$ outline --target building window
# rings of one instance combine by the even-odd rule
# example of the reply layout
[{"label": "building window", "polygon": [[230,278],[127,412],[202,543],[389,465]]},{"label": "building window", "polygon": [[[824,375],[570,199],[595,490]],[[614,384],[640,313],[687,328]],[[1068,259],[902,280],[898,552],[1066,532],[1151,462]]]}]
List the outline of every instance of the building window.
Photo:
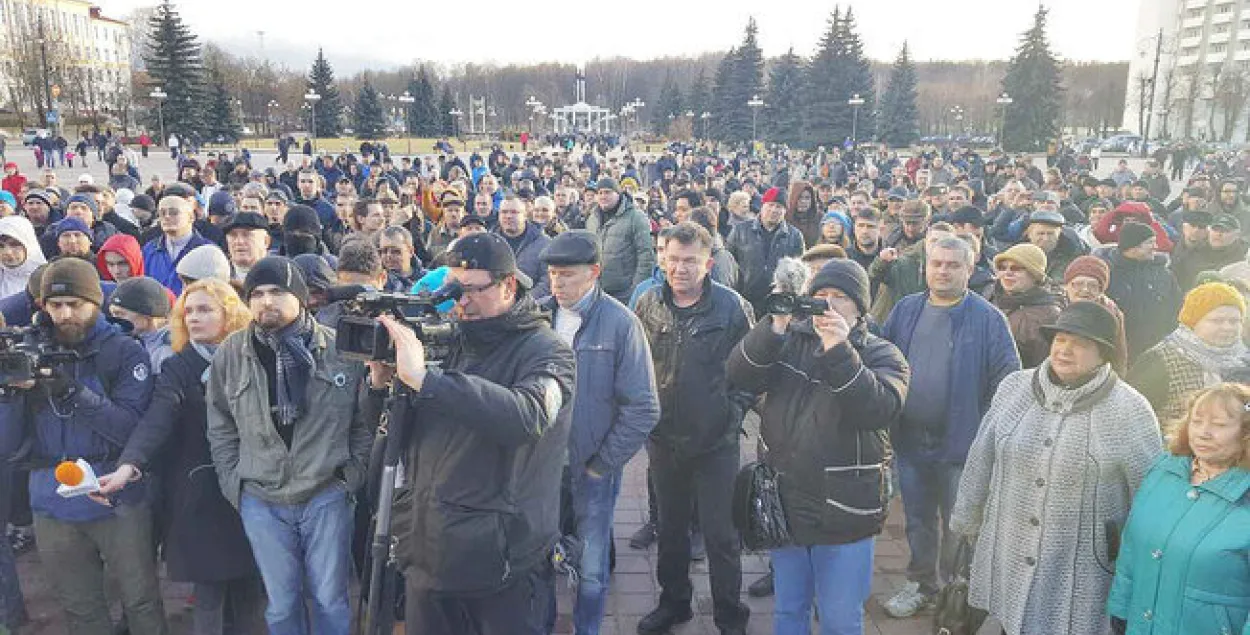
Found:
[{"label": "building window", "polygon": [[1214,31],[1217,34],[1224,34],[1229,32],[1231,25],[1230,23],[1223,23],[1215,26]]},{"label": "building window", "polygon": [[1223,43],[1214,44],[1209,47],[1209,53],[1223,53],[1227,52],[1227,44]]},{"label": "building window", "polygon": [[1233,4],[1224,4],[1216,6],[1216,14],[1222,14],[1231,13],[1233,9]]}]

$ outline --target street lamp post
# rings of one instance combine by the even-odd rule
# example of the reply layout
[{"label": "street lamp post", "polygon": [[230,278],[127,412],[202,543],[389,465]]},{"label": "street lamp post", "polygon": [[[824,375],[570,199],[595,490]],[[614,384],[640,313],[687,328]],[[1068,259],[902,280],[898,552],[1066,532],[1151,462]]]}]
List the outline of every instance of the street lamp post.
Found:
[{"label": "street lamp post", "polygon": [[859,108],[865,104],[865,100],[858,94],[854,94],[847,102],[852,108],[853,112],[853,122],[851,139],[852,141],[852,148],[857,147],[857,121]]},{"label": "street lamp post", "polygon": [[953,114],[956,123],[954,131],[953,137],[963,132],[962,123],[964,116],[964,111],[962,107],[957,105],[951,108],[951,113]]},{"label": "street lamp post", "polygon": [[628,104],[632,107],[635,133],[640,130],[640,125],[639,123],[640,115],[639,111],[646,106],[645,102],[640,99],[637,96],[633,101]]},{"label": "street lamp post", "polygon": [[747,104],[752,110],[752,136],[753,144],[758,141],[757,124],[758,111],[765,106],[765,102],[757,95],[753,95],[752,99],[747,102]]},{"label": "street lamp post", "polygon": [[321,99],[321,95],[317,93],[310,87],[303,98],[309,103],[310,109],[310,114],[313,152],[316,153],[317,134],[316,107],[317,102]]},{"label": "street lamp post", "polygon": [[460,136],[459,125],[460,118],[464,113],[457,106],[447,113],[453,118],[453,124],[455,137],[459,140]]},{"label": "street lamp post", "polygon": [[703,137],[705,140],[709,138],[708,129],[709,121],[711,116],[711,112],[704,111],[699,116],[703,123]]},{"label": "street lamp post", "polygon": [[995,100],[1001,110],[1001,121],[999,135],[999,146],[1005,150],[1005,130],[1007,110],[1014,100],[1010,97],[1008,93],[1004,92]]},{"label": "street lamp post", "polygon": [[168,94],[159,87],[155,87],[148,96],[157,101],[158,109],[158,123],[162,142],[167,141],[163,119],[163,101],[168,98]]},{"label": "street lamp post", "polygon": [[402,94],[397,97],[398,101],[403,104],[404,113],[403,122],[403,127],[405,134],[407,150],[407,154],[411,155],[411,143],[412,131],[409,123],[412,106],[415,102],[415,98],[409,91],[405,90]]}]

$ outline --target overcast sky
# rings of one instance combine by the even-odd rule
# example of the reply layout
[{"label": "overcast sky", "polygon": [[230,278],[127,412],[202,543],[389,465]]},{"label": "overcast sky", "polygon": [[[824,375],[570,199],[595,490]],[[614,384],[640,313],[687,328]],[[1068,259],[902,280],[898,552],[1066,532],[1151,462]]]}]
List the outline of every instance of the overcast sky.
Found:
[{"label": "overcast sky", "polygon": [[[260,51],[257,30],[263,29],[266,56],[282,62],[305,59],[321,45],[340,73],[405,64],[417,59],[453,64],[465,62],[526,63],[545,61],[574,62],[601,57],[623,56],[641,59],[725,50],[739,42],[746,20],[753,15],[759,23],[761,45],[768,56],[780,55],[792,46],[801,56],[812,53],[835,2],[803,0],[635,0],[619,1],[563,0],[517,1],[333,2],[326,0],[183,0],[176,2],[184,18],[201,38],[226,45],[237,54],[255,54]],[[1020,32],[1027,28],[1038,5],[1028,0],[858,0],[851,3],[870,58],[892,60],[904,41],[909,41],[914,59],[1006,59],[1013,53]],[[1065,60],[1125,61],[1132,56],[1139,3],[1156,0],[1048,0],[1051,19],[1049,33],[1054,50]],[[153,0],[97,0],[107,15],[124,17],[132,8],[154,4]]]}]

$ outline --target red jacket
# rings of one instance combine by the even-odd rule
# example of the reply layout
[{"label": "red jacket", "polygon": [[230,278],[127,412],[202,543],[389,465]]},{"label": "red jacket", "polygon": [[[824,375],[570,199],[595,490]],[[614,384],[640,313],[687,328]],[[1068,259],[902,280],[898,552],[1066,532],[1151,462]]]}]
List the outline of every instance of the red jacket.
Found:
[{"label": "red jacket", "polygon": [[123,256],[130,266],[132,276],[138,277],[145,275],[144,264],[141,247],[136,239],[130,235],[118,233],[106,240],[99,250],[97,257],[97,268],[103,280],[112,281],[113,277],[107,269],[105,257],[106,252],[114,252]]},{"label": "red jacket", "polygon": [[6,175],[0,183],[0,187],[4,190],[12,194],[19,204],[22,202],[21,193],[23,188],[27,181],[27,178],[19,173],[11,175]]}]

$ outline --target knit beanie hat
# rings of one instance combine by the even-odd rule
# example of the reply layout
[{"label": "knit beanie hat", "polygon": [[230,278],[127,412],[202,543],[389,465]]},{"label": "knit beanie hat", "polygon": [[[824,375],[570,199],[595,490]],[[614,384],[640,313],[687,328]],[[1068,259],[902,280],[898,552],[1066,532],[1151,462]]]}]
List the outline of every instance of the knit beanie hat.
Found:
[{"label": "knit beanie hat", "polygon": [[304,205],[295,205],[290,207],[283,219],[283,229],[285,234],[294,231],[307,232],[316,235],[320,235],[322,229],[319,218],[316,211],[311,207]]},{"label": "knit beanie hat", "polygon": [[76,217],[67,217],[57,222],[55,232],[57,238],[69,232],[79,232],[87,236],[89,240],[94,240],[94,236],[92,230],[80,219]]},{"label": "knit beanie hat", "polygon": [[305,282],[310,288],[324,291],[336,285],[337,274],[329,265],[325,258],[317,254],[306,253],[295,256],[292,260],[304,275]]},{"label": "knit beanie hat", "polygon": [[76,203],[80,203],[85,205],[91,210],[93,218],[99,218],[99,210],[98,205],[94,197],[84,194],[74,194],[65,201],[64,208],[68,209],[69,205]]},{"label": "knit beanie hat", "polygon": [[247,301],[252,293],[258,286],[267,285],[274,285],[296,296],[304,307],[308,305],[309,291],[300,268],[289,259],[282,256],[268,256],[257,262],[250,270],[245,278],[243,299]]},{"label": "knit beanie hat", "polygon": [[1099,284],[1104,293],[1109,285],[1110,270],[1106,262],[1100,258],[1090,255],[1085,255],[1074,259],[1066,269],[1064,275],[1064,284],[1071,282],[1075,277],[1083,276],[1095,279]]},{"label": "knit beanie hat", "polygon": [[1151,238],[1155,237],[1155,233],[1153,228],[1143,223],[1133,222],[1129,222],[1124,224],[1119,233],[1118,246],[1121,250],[1137,247]]},{"label": "knit beanie hat", "polygon": [[1214,282],[1209,282],[1194,288],[1186,294],[1183,305],[1178,317],[1180,322],[1191,329],[1209,313],[1222,306],[1233,306],[1239,309],[1244,317],[1247,308],[1243,296],[1232,286],[1224,283]]},{"label": "knit beanie hat", "polygon": [[117,285],[109,299],[109,305],[123,308],[148,317],[164,318],[168,316],[171,308],[171,304],[168,290],[153,278],[142,276],[125,280]]},{"label": "knit beanie hat", "polygon": [[996,267],[1005,260],[1017,263],[1023,267],[1039,282],[1046,280],[1047,256],[1042,249],[1030,243],[1021,243],[1013,246],[1007,250],[995,256],[994,263]]},{"label": "knit beanie hat", "polygon": [[61,258],[51,263],[44,272],[40,284],[40,299],[45,302],[53,297],[75,297],[99,306],[103,303],[103,295],[98,273],[90,263],[79,258]]},{"label": "knit beanie hat", "polygon": [[863,267],[853,260],[845,259],[833,259],[824,264],[811,280],[808,287],[809,295],[825,288],[833,288],[842,292],[854,302],[862,315],[866,315],[869,309],[870,295],[870,286],[868,277]]},{"label": "knit beanie hat", "polygon": [[217,245],[202,245],[193,249],[184,256],[176,267],[176,274],[193,280],[216,279],[229,283],[231,279],[231,270],[229,260]]}]

